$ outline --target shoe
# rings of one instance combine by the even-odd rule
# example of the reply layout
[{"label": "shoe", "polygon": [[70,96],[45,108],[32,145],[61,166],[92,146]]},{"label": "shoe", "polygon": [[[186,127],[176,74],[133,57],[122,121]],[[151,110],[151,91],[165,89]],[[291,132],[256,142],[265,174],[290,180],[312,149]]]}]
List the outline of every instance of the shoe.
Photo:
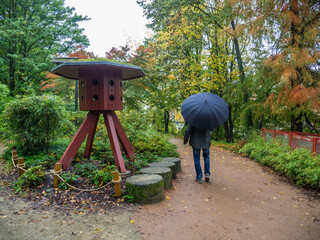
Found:
[{"label": "shoe", "polygon": [[207,172],[207,174],[205,174],[205,181],[208,182],[209,182],[210,178],[210,176]]},{"label": "shoe", "polygon": [[196,178],[196,182],[198,183],[202,183],[202,179],[200,178]]}]

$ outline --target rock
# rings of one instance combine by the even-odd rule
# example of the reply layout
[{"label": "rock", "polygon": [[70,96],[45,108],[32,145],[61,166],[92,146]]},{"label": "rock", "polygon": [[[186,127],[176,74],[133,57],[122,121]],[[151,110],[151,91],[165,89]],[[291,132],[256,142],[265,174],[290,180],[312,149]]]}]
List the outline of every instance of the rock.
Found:
[{"label": "rock", "polygon": [[180,172],[181,172],[181,162],[180,158],[168,157],[166,158],[161,158],[159,162],[172,162],[176,164],[177,173]]},{"label": "rock", "polygon": [[171,169],[172,173],[172,179],[176,179],[176,172],[177,174],[176,164],[172,162],[153,162],[155,163],[151,163],[147,166],[152,167],[166,167]]},{"label": "rock", "polygon": [[146,204],[159,202],[163,200],[164,198],[164,184],[163,179],[160,175],[144,174],[138,174],[140,175],[135,175],[130,177],[126,179],[126,185],[127,193],[129,196],[133,196],[134,201],[137,203]]},{"label": "rock", "polygon": [[140,170],[140,173],[145,174],[153,174],[159,175],[163,178],[164,184],[164,189],[168,189],[172,187],[172,173],[170,168],[162,167],[148,167]]}]

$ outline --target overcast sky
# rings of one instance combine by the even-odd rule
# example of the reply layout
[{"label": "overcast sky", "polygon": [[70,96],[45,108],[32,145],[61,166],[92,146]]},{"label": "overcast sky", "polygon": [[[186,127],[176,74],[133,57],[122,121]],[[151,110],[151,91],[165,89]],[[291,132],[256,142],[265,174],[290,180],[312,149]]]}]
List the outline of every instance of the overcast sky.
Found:
[{"label": "overcast sky", "polygon": [[136,2],[136,0],[65,0],[65,5],[75,7],[75,11],[83,16],[87,15],[91,20],[80,23],[80,27],[85,29],[84,34],[89,38],[90,44],[88,51],[92,51],[100,57],[104,57],[106,51],[109,51],[113,47],[123,46],[128,42],[131,47],[138,43],[142,43],[144,38],[150,35],[150,31],[144,26],[148,23],[143,14],[143,10]]}]

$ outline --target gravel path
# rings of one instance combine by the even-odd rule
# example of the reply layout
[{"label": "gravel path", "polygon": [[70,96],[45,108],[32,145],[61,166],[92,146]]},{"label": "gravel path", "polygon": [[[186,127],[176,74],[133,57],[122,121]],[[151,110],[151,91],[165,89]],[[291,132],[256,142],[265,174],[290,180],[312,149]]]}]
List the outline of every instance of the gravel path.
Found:
[{"label": "gravel path", "polygon": [[178,151],[182,160],[182,172],[178,175],[178,179],[173,182],[174,189],[165,192],[166,198],[163,202],[153,205],[141,206],[132,217],[136,226],[142,235],[144,239],[190,240],[233,239],[243,239],[247,240],[260,239],[293,240],[320,239],[320,201],[319,194],[300,189],[292,185],[271,171],[260,166],[250,159],[242,157],[227,151],[212,147],[210,151],[212,173],[210,182],[199,184],[194,181],[195,177],[191,146],[183,145],[181,139],[172,139],[173,143],[178,144]]}]

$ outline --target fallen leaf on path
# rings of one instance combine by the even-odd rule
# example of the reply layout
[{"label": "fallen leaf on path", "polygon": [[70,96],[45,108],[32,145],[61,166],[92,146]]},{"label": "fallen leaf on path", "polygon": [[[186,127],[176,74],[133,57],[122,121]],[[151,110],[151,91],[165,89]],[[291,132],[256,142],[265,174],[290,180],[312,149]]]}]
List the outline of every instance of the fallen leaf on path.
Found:
[{"label": "fallen leaf on path", "polygon": [[134,220],[131,220],[130,223],[134,223]]},{"label": "fallen leaf on path", "polygon": [[170,196],[166,196],[166,199],[171,199],[171,197]]},{"label": "fallen leaf on path", "polygon": [[186,201],[181,201],[181,203],[184,203]]}]

